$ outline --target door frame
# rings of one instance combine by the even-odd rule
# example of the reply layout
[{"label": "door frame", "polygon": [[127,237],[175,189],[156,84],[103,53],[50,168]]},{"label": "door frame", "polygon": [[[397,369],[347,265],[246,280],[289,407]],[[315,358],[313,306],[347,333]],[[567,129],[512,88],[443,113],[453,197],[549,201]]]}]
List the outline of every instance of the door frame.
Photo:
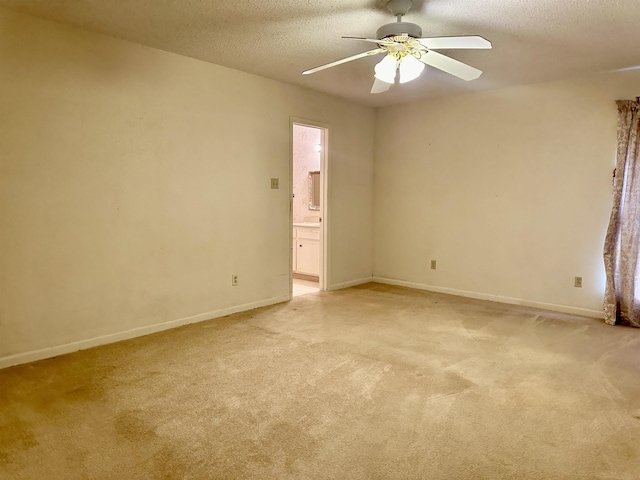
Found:
[{"label": "door frame", "polygon": [[289,256],[289,295],[292,299],[293,289],[293,242],[292,238],[293,234],[293,126],[296,125],[320,129],[321,133],[320,172],[321,196],[320,201],[321,209],[320,236],[321,240],[319,278],[319,286],[321,291],[329,290],[329,254],[330,250],[328,238],[329,200],[329,147],[330,125],[322,122],[291,116],[289,124],[290,139],[289,144],[289,233],[289,243],[290,247]]}]

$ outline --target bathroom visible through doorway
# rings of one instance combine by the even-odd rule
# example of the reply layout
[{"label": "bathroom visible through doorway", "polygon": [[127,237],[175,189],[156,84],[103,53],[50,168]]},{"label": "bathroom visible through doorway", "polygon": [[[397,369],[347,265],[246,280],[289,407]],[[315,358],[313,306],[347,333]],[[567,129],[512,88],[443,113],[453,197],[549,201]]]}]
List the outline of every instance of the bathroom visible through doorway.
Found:
[{"label": "bathroom visible through doorway", "polygon": [[326,178],[325,172],[326,158],[326,128],[295,122],[291,124],[292,134],[291,201],[292,239],[291,262],[292,296],[316,292],[324,289],[323,284],[325,268],[324,258],[325,248],[324,244],[326,220],[325,204]]}]

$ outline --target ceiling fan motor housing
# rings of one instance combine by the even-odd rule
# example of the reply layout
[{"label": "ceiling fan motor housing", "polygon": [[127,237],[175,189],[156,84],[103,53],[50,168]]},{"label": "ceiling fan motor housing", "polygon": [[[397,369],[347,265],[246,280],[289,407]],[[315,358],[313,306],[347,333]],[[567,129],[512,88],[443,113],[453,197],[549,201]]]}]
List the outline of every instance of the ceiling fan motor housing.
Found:
[{"label": "ceiling fan motor housing", "polygon": [[422,31],[421,27],[415,24],[406,22],[396,22],[383,25],[377,31],[377,39],[383,39],[388,37],[401,36],[409,36],[415,38],[422,38]]}]

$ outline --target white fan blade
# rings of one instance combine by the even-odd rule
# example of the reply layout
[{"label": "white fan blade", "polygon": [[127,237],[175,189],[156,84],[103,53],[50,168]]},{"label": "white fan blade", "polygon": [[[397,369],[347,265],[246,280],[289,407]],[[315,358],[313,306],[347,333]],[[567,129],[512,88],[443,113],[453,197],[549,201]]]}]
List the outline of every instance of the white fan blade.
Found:
[{"label": "white fan blade", "polygon": [[434,51],[429,51],[422,54],[419,60],[426,64],[434,67],[467,81],[473,80],[479,77],[482,73],[482,71],[473,67],[446,56]]},{"label": "white fan blade", "polygon": [[396,44],[399,42],[389,41],[390,40],[375,39],[360,37],[343,36],[342,38],[345,39],[353,39],[370,42],[375,43],[382,45],[391,45]]},{"label": "white fan blade", "polygon": [[375,55],[386,51],[383,49],[379,48],[377,49],[371,50],[348,57],[317,67],[302,72],[303,75],[311,74],[322,70],[355,60],[368,56]]},{"label": "white fan blade", "polygon": [[453,37],[441,37],[421,38],[417,39],[419,43],[429,49],[433,49],[437,50],[442,49],[492,49],[492,43],[480,36],[455,36]]},{"label": "white fan blade", "polygon": [[392,84],[382,81],[377,78],[374,77],[374,82],[372,87],[370,93],[374,94],[381,93],[388,91]]}]

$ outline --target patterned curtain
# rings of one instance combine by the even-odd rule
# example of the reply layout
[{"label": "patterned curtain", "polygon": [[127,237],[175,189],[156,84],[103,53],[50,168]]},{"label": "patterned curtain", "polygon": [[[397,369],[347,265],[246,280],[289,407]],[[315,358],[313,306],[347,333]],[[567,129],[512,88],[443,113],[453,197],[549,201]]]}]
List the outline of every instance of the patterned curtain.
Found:
[{"label": "patterned curtain", "polygon": [[615,173],[613,207],[604,247],[604,257],[606,276],[606,284],[604,304],[605,321],[610,325],[621,324],[640,327],[640,270],[639,261],[640,239],[640,168],[639,151],[640,129],[640,103],[636,101],[617,101],[618,115],[617,140],[618,144],[616,169]]}]

